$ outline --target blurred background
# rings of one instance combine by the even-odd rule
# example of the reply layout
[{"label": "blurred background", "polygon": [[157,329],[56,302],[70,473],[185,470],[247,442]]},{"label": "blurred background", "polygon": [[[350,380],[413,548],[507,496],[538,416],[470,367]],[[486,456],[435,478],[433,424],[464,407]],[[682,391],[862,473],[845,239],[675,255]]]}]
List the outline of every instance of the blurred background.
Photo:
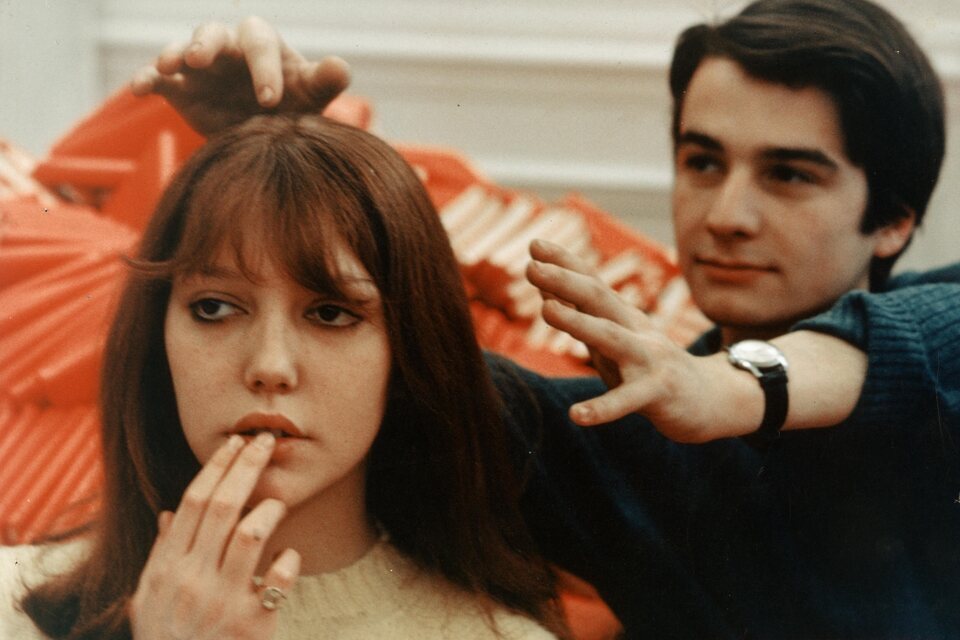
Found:
[{"label": "blurred background", "polygon": [[[670,155],[666,71],[674,39],[684,26],[734,12],[744,3],[719,0],[594,0],[589,7],[579,0],[169,0],[0,0],[0,136],[39,156],[78,119],[126,82],[136,68],[150,61],[166,42],[187,38],[195,26],[210,19],[231,23],[253,13],[273,22],[287,41],[310,57],[336,53],[350,62],[354,73],[353,92],[369,98],[375,108],[377,132],[390,140],[452,147],[462,152],[484,173],[500,185],[532,191],[549,201],[571,191],[579,192],[640,231],[666,243],[672,243],[669,215]],[[945,83],[949,112],[948,158],[926,222],[900,268],[935,266],[960,259],[960,228],[956,203],[960,202],[960,8],[959,0],[880,0],[902,18],[928,52]]]}]

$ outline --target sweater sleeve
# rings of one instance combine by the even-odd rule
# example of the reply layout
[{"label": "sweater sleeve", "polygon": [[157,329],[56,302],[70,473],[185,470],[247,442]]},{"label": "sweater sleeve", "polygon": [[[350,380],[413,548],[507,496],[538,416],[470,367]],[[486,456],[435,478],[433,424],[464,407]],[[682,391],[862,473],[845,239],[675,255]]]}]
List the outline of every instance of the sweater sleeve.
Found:
[{"label": "sweater sleeve", "polygon": [[517,462],[525,472],[525,490],[521,507],[526,521],[545,558],[592,584],[626,629],[645,629],[652,638],[732,637],[715,604],[689,572],[674,541],[660,525],[665,521],[678,521],[675,497],[694,476],[686,472],[690,449],[664,438],[644,419],[634,413],[612,423],[584,429],[575,424],[567,417],[570,404],[601,394],[606,388],[600,378],[546,378],[488,353],[487,361],[504,402],[506,423],[513,436]]},{"label": "sweater sleeve", "polygon": [[868,357],[868,370],[861,396],[847,423],[856,424],[892,425],[909,423],[919,415],[927,414],[934,402],[940,424],[956,430],[960,424],[960,284],[931,284],[907,287],[880,294],[854,292],[847,294],[829,311],[798,324],[793,328],[823,332],[845,340],[865,351]]}]

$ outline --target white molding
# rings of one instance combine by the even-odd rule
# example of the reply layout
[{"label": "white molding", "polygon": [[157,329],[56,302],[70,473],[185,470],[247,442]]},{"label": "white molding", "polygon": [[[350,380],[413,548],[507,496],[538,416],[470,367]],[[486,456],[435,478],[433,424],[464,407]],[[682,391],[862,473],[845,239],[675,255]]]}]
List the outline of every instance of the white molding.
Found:
[{"label": "white molding", "polygon": [[[549,201],[575,190],[651,236],[670,243],[670,187],[669,100],[665,77],[674,39],[684,26],[705,20],[717,5],[730,12],[742,3],[723,0],[597,0],[588,7],[579,0],[353,0],[273,0],[168,0],[162,4],[143,0],[100,0],[99,49],[103,87],[113,89],[170,41],[187,38],[198,23],[215,18],[231,24],[247,14],[259,14],[275,25],[288,43],[312,59],[327,54],[341,55],[354,67],[355,91],[371,98],[383,135],[392,140],[450,146],[464,153],[482,171],[501,186],[531,191]],[[928,52],[946,84],[951,132],[960,124],[960,0],[881,0],[902,16]],[[907,255],[916,266],[941,263],[957,255],[951,204],[960,190],[960,166],[954,157],[960,138],[952,132],[946,167],[931,209],[928,228]]]},{"label": "white molding", "polygon": [[520,160],[505,158],[481,158],[472,159],[495,182],[503,184],[537,184],[544,188],[578,190],[598,189],[630,193],[641,192],[669,192],[673,178],[672,171],[624,164],[610,164],[575,162],[555,162]]},{"label": "white molding", "polygon": [[[666,68],[675,37],[685,26],[708,19],[715,13],[728,14],[743,2],[690,0],[668,4],[625,0],[605,0],[588,8],[577,0],[553,0],[547,8],[541,2],[508,0],[465,1],[433,0],[395,0],[391,2],[333,2],[208,0],[200,6],[192,0],[169,0],[161,4],[142,1],[101,0],[101,42],[106,46],[147,46],[157,49],[171,40],[186,38],[199,23],[215,19],[232,24],[245,15],[258,14],[273,22],[291,45],[312,55],[335,54],[351,59],[386,58],[401,61],[440,61],[481,64],[636,69]],[[939,70],[947,77],[960,77],[960,9],[942,0],[915,0],[909,8],[891,0],[882,0],[906,21],[927,49]]]}]

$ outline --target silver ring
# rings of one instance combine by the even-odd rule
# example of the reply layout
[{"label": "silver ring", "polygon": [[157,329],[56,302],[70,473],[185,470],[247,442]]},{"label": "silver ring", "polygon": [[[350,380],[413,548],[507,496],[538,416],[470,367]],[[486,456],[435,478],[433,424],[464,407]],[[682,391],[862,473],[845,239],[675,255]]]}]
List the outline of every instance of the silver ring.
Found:
[{"label": "silver ring", "polygon": [[282,605],[282,601],[286,599],[286,595],[280,588],[272,586],[267,586],[261,595],[261,603],[264,608],[270,611],[273,611],[277,609]]},{"label": "silver ring", "polygon": [[263,587],[263,579],[258,576],[253,578],[254,585],[258,588],[264,587],[261,596],[261,604],[263,608],[269,611],[274,611],[281,607],[282,603],[287,597],[282,589],[274,586],[269,586]]}]

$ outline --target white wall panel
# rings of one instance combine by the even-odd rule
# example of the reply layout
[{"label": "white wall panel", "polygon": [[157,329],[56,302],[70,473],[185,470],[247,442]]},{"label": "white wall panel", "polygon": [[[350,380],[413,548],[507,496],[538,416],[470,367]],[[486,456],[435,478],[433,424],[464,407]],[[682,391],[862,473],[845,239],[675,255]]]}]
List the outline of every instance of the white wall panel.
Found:
[{"label": "white wall panel", "polygon": [[34,154],[42,153],[78,116],[94,106],[100,97],[96,51],[96,3],[79,0],[62,0],[42,2],[35,0],[0,0],[0,136],[10,140]]},{"label": "white wall panel", "polygon": [[[100,0],[84,28],[95,38],[96,67],[77,82],[99,97],[123,83],[138,65],[150,59],[168,40],[187,37],[194,25],[212,18],[232,23],[244,15],[259,14],[276,24],[288,42],[311,56],[334,53],[352,62],[355,92],[369,96],[377,109],[379,132],[389,139],[449,145],[462,151],[500,184],[533,190],[548,198],[576,189],[649,234],[669,242],[668,194],[671,175],[668,135],[669,108],[665,74],[674,37],[685,25],[734,10],[743,3],[718,0],[596,0],[588,5],[575,0],[337,0],[218,0],[194,1]],[[929,51],[948,83],[951,123],[960,123],[960,3],[956,0],[881,0],[905,19]],[[960,134],[953,125],[947,167],[928,219],[928,227],[905,263],[919,266],[939,264],[959,258],[960,234],[952,204],[960,201]],[[30,0],[0,0],[0,7],[26,2]],[[77,0],[60,0],[62,6],[78,5]]]}]

